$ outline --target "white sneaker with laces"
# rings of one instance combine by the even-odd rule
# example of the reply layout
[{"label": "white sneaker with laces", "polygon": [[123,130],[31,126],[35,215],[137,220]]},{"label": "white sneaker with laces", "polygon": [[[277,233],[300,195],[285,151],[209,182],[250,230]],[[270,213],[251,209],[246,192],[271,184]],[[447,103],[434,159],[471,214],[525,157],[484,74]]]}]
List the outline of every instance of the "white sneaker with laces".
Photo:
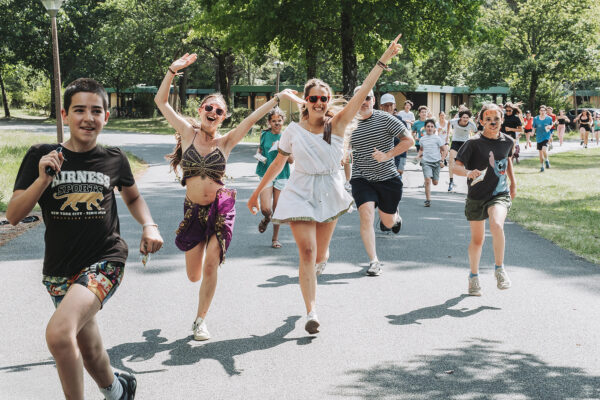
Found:
[{"label": "white sneaker with laces", "polygon": [[497,287],[502,290],[507,289],[511,287],[511,282],[503,266],[502,268],[495,269],[495,275],[497,282]]},{"label": "white sneaker with laces", "polygon": [[474,277],[469,277],[468,282],[469,280],[468,293],[471,296],[481,296],[481,287],[479,281],[479,277],[477,276],[472,276]]},{"label": "white sneaker with laces", "polygon": [[370,276],[378,276],[380,275],[382,271],[381,264],[379,261],[373,261],[369,263],[369,268],[366,273],[366,274]]},{"label": "white sneaker with laces", "polygon": [[192,327],[193,331],[194,340],[201,341],[207,340],[211,338],[210,333],[208,332],[205,320],[201,317],[198,317],[195,322],[194,322]]},{"label": "white sneaker with laces", "polygon": [[307,314],[307,321],[305,325],[305,330],[310,334],[315,334],[319,332],[319,328],[320,324],[316,313],[314,310]]},{"label": "white sneaker with laces", "polygon": [[320,276],[324,271],[327,264],[327,261],[319,263],[316,264],[316,276]]}]

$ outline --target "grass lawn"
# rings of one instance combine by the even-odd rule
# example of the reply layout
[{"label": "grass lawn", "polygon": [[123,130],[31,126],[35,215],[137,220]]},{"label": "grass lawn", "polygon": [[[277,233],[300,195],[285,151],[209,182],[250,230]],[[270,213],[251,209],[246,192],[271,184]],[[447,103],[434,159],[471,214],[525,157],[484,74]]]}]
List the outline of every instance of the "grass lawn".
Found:
[{"label": "grass lawn", "polygon": [[524,160],[515,168],[518,185],[517,196],[508,217],[517,223],[564,248],[573,252],[595,263],[600,264],[600,147],[550,155],[551,168],[542,173],[539,172],[539,159]]},{"label": "grass lawn", "polygon": [[[4,212],[12,194],[14,183],[22,160],[27,150],[32,144],[41,143],[55,143],[55,137],[48,135],[39,135],[31,134],[25,131],[12,131],[10,132],[0,131],[0,212]],[[126,153],[135,176],[148,166],[144,161],[129,153]]]}]

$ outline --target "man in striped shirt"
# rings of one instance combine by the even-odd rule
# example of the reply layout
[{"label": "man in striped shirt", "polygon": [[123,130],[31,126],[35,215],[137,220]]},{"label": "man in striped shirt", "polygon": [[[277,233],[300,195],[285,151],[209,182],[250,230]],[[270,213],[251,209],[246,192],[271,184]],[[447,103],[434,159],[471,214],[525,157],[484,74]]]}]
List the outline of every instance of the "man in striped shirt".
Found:
[{"label": "man in striped shirt", "polygon": [[[352,133],[351,141],[352,151],[352,177],[350,182],[352,186],[352,194],[359,211],[361,237],[370,261],[367,275],[376,276],[381,273],[381,266],[376,253],[375,234],[373,226],[375,212],[375,208],[379,207],[380,225],[382,230],[391,230],[395,233],[400,232],[402,220],[397,211],[398,205],[402,196],[402,182],[394,163],[394,157],[406,151],[414,144],[414,140],[401,121],[389,113],[373,109],[375,102],[374,94],[372,89],[359,110],[359,120],[357,129]],[[401,141],[394,147],[394,137],[398,137]],[[357,86],[355,93],[361,88]]]}]

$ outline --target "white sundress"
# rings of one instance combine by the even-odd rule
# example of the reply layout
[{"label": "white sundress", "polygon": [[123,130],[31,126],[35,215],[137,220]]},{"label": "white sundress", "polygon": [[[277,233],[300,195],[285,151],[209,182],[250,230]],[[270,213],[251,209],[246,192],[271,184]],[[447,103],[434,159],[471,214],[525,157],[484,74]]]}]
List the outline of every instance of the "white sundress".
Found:
[{"label": "white sundress", "polygon": [[274,223],[286,223],[294,221],[305,221],[330,222],[349,211],[353,203],[353,199],[344,188],[344,178],[340,168],[343,152],[343,138],[331,134],[331,145],[323,139],[323,134],[313,134],[293,121],[284,131],[279,142],[279,150],[286,154],[292,154],[294,158],[294,168],[288,181],[281,193],[273,217]]}]

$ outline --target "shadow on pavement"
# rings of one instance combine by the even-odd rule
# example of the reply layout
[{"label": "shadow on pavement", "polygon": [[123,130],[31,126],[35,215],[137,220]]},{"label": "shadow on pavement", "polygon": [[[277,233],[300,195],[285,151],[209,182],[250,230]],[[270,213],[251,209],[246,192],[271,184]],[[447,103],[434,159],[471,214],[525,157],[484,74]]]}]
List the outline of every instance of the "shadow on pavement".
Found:
[{"label": "shadow on pavement", "polygon": [[298,345],[310,344],[315,337],[285,338],[295,328],[295,324],[301,316],[289,316],[283,324],[272,332],[261,336],[253,335],[247,338],[218,341],[196,342],[190,336],[168,343],[167,339],[160,336],[160,329],[154,329],[143,332],[145,340],[141,342],[125,343],[107,350],[111,360],[111,364],[118,369],[137,374],[150,373],[164,371],[165,369],[142,371],[137,371],[124,364],[147,361],[151,359],[159,353],[168,351],[170,358],[164,361],[162,365],[171,366],[178,366],[195,364],[204,359],[213,359],[220,363],[229,376],[239,375],[243,372],[235,366],[235,357],[250,352],[270,349],[287,342],[294,342]]},{"label": "shadow on pavement", "polygon": [[482,306],[470,310],[466,308],[456,309],[452,309],[449,307],[454,307],[461,301],[469,296],[466,293],[457,297],[448,300],[442,304],[434,306],[426,307],[411,311],[407,313],[399,315],[387,315],[390,324],[397,325],[421,324],[420,320],[431,319],[438,319],[446,316],[456,318],[463,318],[471,316],[485,310],[501,310],[500,308],[488,306]]},{"label": "shadow on pavement", "polygon": [[436,355],[422,355],[402,365],[395,363],[382,363],[371,368],[348,371],[348,374],[356,376],[355,383],[337,388],[345,395],[367,399],[456,399],[460,398],[479,399],[501,398],[520,399],[561,399],[572,398],[583,399],[600,398],[600,376],[589,376],[583,369],[571,367],[562,367],[549,365],[533,354],[518,351],[513,352],[496,349],[498,342],[475,338],[468,341],[463,347],[455,349],[442,349],[443,353]]},{"label": "shadow on pavement", "polygon": [[[362,268],[360,271],[336,274],[329,274],[325,273],[317,277],[317,283],[320,285],[333,285],[348,284],[348,282],[337,282],[341,280],[356,279],[366,277],[365,272],[367,268]],[[279,275],[267,280],[268,283],[256,285],[259,287],[264,288],[274,288],[289,285],[299,285],[299,277],[297,276]]]}]

